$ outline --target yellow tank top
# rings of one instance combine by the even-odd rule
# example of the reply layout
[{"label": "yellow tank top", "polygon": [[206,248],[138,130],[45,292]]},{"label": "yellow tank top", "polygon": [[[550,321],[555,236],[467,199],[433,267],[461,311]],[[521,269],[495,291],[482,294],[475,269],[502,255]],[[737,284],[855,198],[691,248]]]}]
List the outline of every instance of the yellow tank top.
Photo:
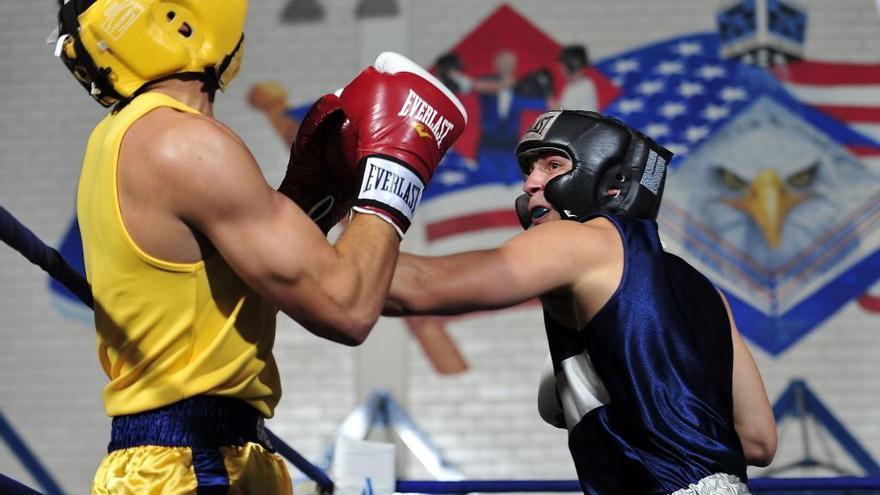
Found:
[{"label": "yellow tank top", "polygon": [[140,249],[126,230],[120,211],[116,183],[119,150],[124,134],[138,118],[157,107],[171,107],[184,112],[199,113],[165,94],[144,93],[118,112],[109,114],[95,129],[89,138],[78,188],[77,211],[82,239],[86,271],[94,296],[99,360],[110,381],[103,391],[106,412],[111,416],[142,412],[198,395],[215,395],[239,398],[251,404],[267,417],[271,416],[280,396],[280,381],[272,350],[277,309],[250,290],[216,253],[196,263],[174,263],[158,259]]}]

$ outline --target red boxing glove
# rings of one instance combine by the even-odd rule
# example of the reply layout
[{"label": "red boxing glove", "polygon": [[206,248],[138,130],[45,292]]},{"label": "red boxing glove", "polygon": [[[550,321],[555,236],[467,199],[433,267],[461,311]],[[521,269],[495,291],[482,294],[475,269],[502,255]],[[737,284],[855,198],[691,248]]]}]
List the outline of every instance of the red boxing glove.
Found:
[{"label": "red boxing glove", "polygon": [[339,99],[334,93],[322,97],[311,107],[301,123],[293,145],[286,175],[278,190],[290,198],[311,217],[325,234],[348,213],[357,187],[355,171],[357,164],[356,139],[349,121],[342,110]]},{"label": "red boxing glove", "polygon": [[378,215],[393,225],[402,237],[410,224],[423,192],[443,156],[463,132],[467,119],[463,105],[440,81],[410,60],[396,53],[386,52],[378,57],[374,65],[366,69],[345,87],[340,97],[341,105],[357,136],[358,169],[361,179],[353,207],[356,211]]}]

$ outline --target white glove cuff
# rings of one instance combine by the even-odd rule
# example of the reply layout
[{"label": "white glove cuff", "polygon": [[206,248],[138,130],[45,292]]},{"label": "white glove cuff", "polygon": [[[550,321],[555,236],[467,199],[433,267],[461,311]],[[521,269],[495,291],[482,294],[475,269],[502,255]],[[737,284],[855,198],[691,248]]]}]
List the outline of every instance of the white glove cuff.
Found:
[{"label": "white glove cuff", "polygon": [[424,190],[425,184],[419,176],[404,163],[388,158],[380,156],[370,156],[364,159],[362,178],[357,198],[354,203],[353,210],[364,213],[377,215],[393,224],[402,238],[412,221],[415,211],[419,204]]}]

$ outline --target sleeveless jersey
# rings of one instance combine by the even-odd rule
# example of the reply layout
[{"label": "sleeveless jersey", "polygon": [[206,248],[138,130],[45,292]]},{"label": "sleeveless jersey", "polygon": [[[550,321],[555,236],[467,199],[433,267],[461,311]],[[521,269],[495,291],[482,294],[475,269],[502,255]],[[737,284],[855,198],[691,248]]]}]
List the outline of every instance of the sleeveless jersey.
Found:
[{"label": "sleeveless jersey", "polygon": [[[624,245],[624,270],[619,286],[606,304],[579,332],[561,325],[545,312],[545,322],[557,383],[557,389],[569,431],[569,446],[585,494],[669,494],[714,473],[728,473],[746,481],[746,464],[733,421],[732,377],[733,349],[728,317],[722,301],[714,286],[700,273],[677,256],[662,251],[655,221],[602,214],[617,227]],[[583,392],[590,361],[608,391],[608,403],[592,410],[586,405],[594,399]]]},{"label": "sleeveless jersey", "polygon": [[120,147],[124,134],[138,118],[159,107],[170,107],[182,112],[199,113],[195,110],[161,93],[145,93],[102,120],[92,133],[87,146],[77,194],[77,213],[82,239],[87,278],[91,284],[95,302],[95,318],[100,364],[110,380],[103,392],[106,413],[113,416],[143,412],[198,395],[226,396],[245,400],[269,418],[280,397],[280,380],[272,352],[277,310],[250,290],[216,252],[197,263],[175,263],[159,259],[143,251],[128,233],[121,214],[116,179]]}]

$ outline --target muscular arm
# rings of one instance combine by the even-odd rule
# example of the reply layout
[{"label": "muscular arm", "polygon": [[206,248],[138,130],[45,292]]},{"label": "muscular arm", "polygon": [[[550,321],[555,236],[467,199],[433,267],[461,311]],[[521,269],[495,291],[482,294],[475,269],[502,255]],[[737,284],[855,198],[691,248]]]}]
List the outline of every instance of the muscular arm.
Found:
[{"label": "muscular arm", "polygon": [[385,309],[386,314],[457,314],[512,306],[556,289],[574,286],[597,272],[597,267],[604,265],[612,249],[608,249],[609,243],[620,243],[614,227],[563,221],[557,221],[538,226],[518,235],[497,248],[436,257],[419,256],[401,253]]},{"label": "muscular arm", "polygon": [[777,434],[774,416],[759,370],[750,352],[736,326],[726,298],[719,292],[725,305],[730,323],[733,345],[733,403],[735,428],[741,441],[746,460],[749,464],[762,467],[769,465],[775,455],[777,444]]},{"label": "muscular arm", "polygon": [[236,135],[217,122],[201,117],[182,115],[172,121],[148,152],[150,164],[170,190],[167,206],[172,214],[209,239],[233,270],[255,291],[315,334],[344,344],[357,345],[365,339],[380,313],[396,260],[399,242],[396,232],[386,222],[369,215],[356,215],[335,246],[328,244],[320,230],[293,202],[270,187],[249,151]]}]

